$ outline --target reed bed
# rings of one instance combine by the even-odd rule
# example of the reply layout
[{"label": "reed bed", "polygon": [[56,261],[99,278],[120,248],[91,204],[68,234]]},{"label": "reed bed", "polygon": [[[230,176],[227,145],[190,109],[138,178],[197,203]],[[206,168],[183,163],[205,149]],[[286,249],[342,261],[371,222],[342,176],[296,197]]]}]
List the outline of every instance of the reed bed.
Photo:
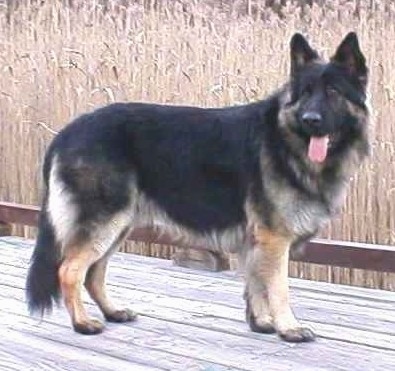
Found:
[{"label": "reed bed", "polygon": [[[142,1],[52,1],[42,2],[22,0],[0,5],[0,199],[31,204],[40,203],[41,165],[46,146],[60,128],[77,115],[113,101],[140,101],[207,106],[219,106],[256,101],[277,88],[289,77],[289,39],[295,31],[303,32],[325,56],[329,57],[344,35],[351,30],[357,31],[371,71],[370,88],[373,122],[370,128],[373,146],[372,156],[353,180],[343,212],[321,236],[328,238],[395,245],[395,73],[395,6],[393,2],[336,0],[329,2],[313,2],[312,6],[301,6],[298,1],[181,1],[152,0]],[[394,275],[389,275],[299,264],[292,264],[292,275],[395,290]],[[169,257],[173,248],[162,249],[154,246],[132,245],[125,249],[144,254]],[[31,232],[19,229],[20,234]]]}]

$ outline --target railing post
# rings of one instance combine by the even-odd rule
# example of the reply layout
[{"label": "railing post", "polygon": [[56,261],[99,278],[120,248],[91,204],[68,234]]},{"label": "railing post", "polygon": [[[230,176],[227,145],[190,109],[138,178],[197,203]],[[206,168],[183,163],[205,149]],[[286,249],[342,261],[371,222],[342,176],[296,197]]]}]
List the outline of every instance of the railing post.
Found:
[{"label": "railing post", "polygon": [[6,223],[0,222],[0,236],[7,236],[11,235],[11,225]]}]

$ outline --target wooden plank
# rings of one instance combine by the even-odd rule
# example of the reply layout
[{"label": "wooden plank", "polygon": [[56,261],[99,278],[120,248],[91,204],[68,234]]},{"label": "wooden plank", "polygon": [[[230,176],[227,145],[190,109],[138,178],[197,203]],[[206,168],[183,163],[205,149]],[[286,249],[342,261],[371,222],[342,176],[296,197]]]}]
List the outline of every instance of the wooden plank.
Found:
[{"label": "wooden plank", "polygon": [[[111,293],[123,300],[128,297],[139,299],[138,305],[145,314],[135,324],[121,325],[110,325],[104,334],[93,339],[101,339],[99,344],[89,342],[88,348],[99,353],[107,351],[114,357],[128,360],[127,349],[131,349],[132,355],[159,352],[167,359],[167,355],[189,359],[224,368],[261,369],[317,369],[317,364],[322,369],[340,370],[349,369],[358,370],[379,368],[387,370],[394,361],[394,351],[387,350],[391,345],[391,333],[384,334],[338,326],[322,322],[319,331],[327,332],[326,338],[320,338],[317,343],[293,346],[279,341],[276,336],[262,336],[249,332],[243,321],[242,301],[236,290],[241,288],[241,282],[231,281],[225,274],[200,278],[195,274],[188,275],[188,270],[182,270],[179,277],[176,270],[169,269],[169,262],[152,259],[143,259],[133,266],[134,256],[125,255],[120,261],[125,267],[118,268],[118,263],[113,267],[110,279],[122,283],[110,287]],[[68,317],[64,309],[55,312],[54,316],[39,326],[27,316],[22,290],[29,253],[28,248],[20,260],[11,254],[5,255],[8,265],[3,263],[0,268],[1,302],[0,325],[56,342],[67,340],[67,344],[79,347],[87,346],[86,338],[72,333],[68,324]],[[363,307],[340,301],[336,310],[348,312],[348,318],[355,319]],[[311,308],[321,313],[322,319],[326,320],[331,309],[316,306],[323,301],[310,299]],[[368,312],[386,319],[385,311],[368,308]],[[155,260],[155,264],[148,266],[149,273],[145,273],[143,261]],[[149,366],[160,367],[165,366],[151,361]],[[90,303],[89,311],[98,311]],[[340,341],[332,338],[340,333]],[[135,272],[127,272],[128,265]],[[169,280],[173,281],[171,285],[165,285]],[[300,303],[303,312],[305,303]],[[222,290],[226,291],[226,302]],[[360,309],[350,309],[350,305]],[[142,361],[138,358],[133,361]]]},{"label": "wooden plank", "polygon": [[[110,292],[119,301],[123,301],[125,297],[131,297],[150,304],[169,306],[176,308],[181,307],[185,310],[189,310],[193,312],[194,308],[198,308],[200,313],[193,313],[199,316],[204,307],[204,315],[225,317],[230,320],[239,319],[244,327],[243,311],[244,305],[241,299],[241,284],[239,283],[238,290],[224,293],[224,284],[215,282],[211,283],[189,280],[177,280],[170,285],[159,283],[170,281],[164,275],[151,278],[143,273],[134,271],[133,279],[125,278],[122,274],[110,275],[110,282],[117,282],[117,285],[110,285]],[[336,335],[340,341],[344,332],[343,328],[352,327],[348,331],[370,331],[383,332],[381,337],[363,335],[373,344],[378,345],[377,341],[382,341],[380,346],[385,347],[390,339],[385,335],[392,335],[395,331],[395,321],[393,314],[394,300],[385,307],[370,308],[366,306],[367,300],[356,302],[345,297],[345,299],[334,303],[330,301],[331,296],[322,294],[317,297],[300,297],[298,293],[292,295],[296,312],[303,321],[311,324],[320,331],[322,323],[335,326],[330,332],[317,332],[324,337],[332,337]],[[13,275],[8,283],[23,287],[24,279],[16,280]],[[142,310],[139,302],[132,306],[146,314],[147,306]],[[5,273],[13,271],[11,265],[0,270]],[[166,296],[161,296],[156,293],[159,292],[166,292]],[[7,282],[7,276],[2,281]],[[391,296],[395,299],[395,293]],[[359,338],[356,334],[353,338]],[[20,278],[23,273],[21,269]],[[217,295],[212,296],[216,291]]]},{"label": "wooden plank", "polygon": [[133,371],[137,371],[164,370],[164,368],[158,368],[118,359],[110,355],[96,352],[89,349],[76,347],[72,345],[41,338],[25,332],[21,332],[6,328],[2,332],[0,338],[0,369],[9,371],[12,370],[19,371],[24,370],[57,371],[108,371],[133,369]]},{"label": "wooden plank", "polygon": [[[110,292],[113,298],[120,303],[125,302],[125,298],[129,297],[133,298],[133,309],[147,316],[161,316],[167,320],[180,321],[210,329],[245,335],[249,333],[244,320],[244,306],[239,295],[238,302],[232,301],[225,304],[218,304],[218,300],[204,301],[197,295],[184,297],[174,296],[167,291],[165,295],[158,294],[161,290],[150,292],[140,291],[138,288],[131,290],[116,286],[110,286]],[[361,306],[353,305],[340,305],[336,307],[315,301],[309,303],[304,300],[297,300],[294,306],[295,312],[302,322],[311,325],[320,337],[341,340],[352,341],[356,343],[368,345],[384,349],[395,349],[395,343],[391,340],[395,332],[395,322],[392,311],[388,310],[384,313],[378,310],[368,311],[360,310]],[[18,285],[22,284],[22,280],[18,279]],[[18,299],[23,299],[22,291]],[[238,308],[233,306],[238,303]],[[14,277],[9,281],[15,281]]]},{"label": "wooden plank", "polygon": [[[354,344],[340,343],[321,339],[308,350],[303,345],[299,345],[298,353],[289,358],[286,353],[295,346],[282,343],[284,349],[274,352],[267,339],[276,339],[272,336],[265,336],[253,335],[260,338],[258,343],[251,339],[246,342],[241,339],[235,344],[232,340],[229,345],[229,336],[220,333],[220,339],[213,339],[208,331],[203,332],[195,328],[190,331],[182,325],[169,323],[165,324],[160,321],[147,321],[143,318],[132,325],[114,325],[103,335],[98,336],[97,338],[105,336],[106,340],[125,342],[131,344],[140,343],[140,336],[144,336],[144,344],[162,349],[170,344],[174,352],[179,352],[174,348],[180,348],[186,354],[198,355],[198,349],[205,354],[199,356],[220,361],[222,355],[238,357],[238,355],[229,353],[229,346],[238,347],[247,354],[255,355],[261,363],[251,360],[239,359],[243,369],[262,369],[262,364],[269,362],[277,365],[273,370],[282,369],[320,369],[315,365],[323,363],[316,363],[326,350],[330,352],[332,359],[329,363],[325,365],[329,369],[353,369],[357,370],[370,369],[373,364],[378,367],[387,366],[393,359],[394,352],[389,352],[372,348],[361,347]],[[54,334],[65,336],[70,329],[58,330],[51,327],[48,329],[47,321],[43,321],[39,328],[44,331],[50,331],[52,340]],[[147,333],[140,335],[140,330],[148,327],[150,333],[154,328],[155,336]],[[56,313],[57,323],[63,322],[64,313],[60,316]],[[358,356],[362,357],[362,361],[353,359],[354,352],[358,352]],[[261,353],[261,347],[271,351],[270,355]],[[218,349],[220,346],[220,355],[206,349]],[[272,355],[277,356],[282,355],[281,362],[278,358],[272,359]],[[71,337],[86,338],[70,333]],[[162,335],[166,337],[166,345],[163,344]],[[10,314],[4,314],[5,318],[9,318]],[[294,362],[293,357],[298,358],[298,362]],[[23,323],[24,320],[18,319],[18,323]],[[177,340],[169,339],[169,335]],[[299,354],[300,352],[304,352],[304,356]],[[237,363],[232,363],[235,368]],[[381,361],[380,357],[385,357]],[[117,349],[121,346],[117,345]]]},{"label": "wooden plank", "polygon": [[[88,338],[72,332],[68,324],[68,317],[65,311],[56,311],[56,320],[52,318],[45,320],[38,325],[30,318],[14,313],[1,311],[0,328],[11,327],[19,332],[31,334],[53,342],[58,342],[83,349],[89,349],[99,353],[110,354],[115,358],[136,362],[136,359],[140,361],[145,360],[149,365],[166,367],[167,370],[204,369],[224,370],[230,368],[234,370],[260,370],[263,361],[274,362],[273,370],[298,369],[304,364],[285,359],[277,361],[271,354],[286,348],[287,344],[279,342],[266,343],[263,347],[261,341],[233,335],[228,335],[181,324],[173,323],[147,317],[143,317],[133,324],[110,324],[106,332],[100,335]],[[314,370],[310,366],[305,370]],[[68,326],[59,325],[63,323]]]},{"label": "wooden plank", "polygon": [[[109,348],[108,341],[112,344],[109,350],[114,357],[124,355],[125,343],[148,347],[150,352],[154,349],[187,355],[195,357],[201,361],[208,361],[220,364],[226,362],[227,366],[236,369],[254,370],[263,369],[264,365],[272,370],[298,369],[309,370],[318,370],[322,369],[335,370],[342,370],[346,369],[361,370],[374,369],[373,366],[379,369],[388,369],[395,361],[395,352],[347,343],[324,339],[320,339],[314,344],[307,344],[291,345],[280,342],[273,336],[262,336],[250,333],[244,337],[220,333],[181,324],[166,322],[157,319],[142,317],[138,322],[128,325],[111,325],[104,334],[93,338],[94,342],[89,341],[89,348],[97,351]],[[56,329],[59,323],[67,323],[67,316],[65,311],[56,312],[56,325],[45,320],[40,326],[29,325],[30,318],[22,318],[12,319],[15,315],[15,305],[9,308],[13,313],[4,313],[0,318],[0,324],[8,323],[12,328],[30,332],[45,332],[45,337],[55,341],[62,339],[67,343],[71,342],[77,346],[85,344],[85,337],[71,333],[70,329]],[[274,346],[282,348],[274,351]],[[323,358],[326,353],[331,356]],[[269,344],[268,339],[273,339]],[[97,345],[96,339],[100,339]],[[133,355],[136,350],[132,349]]]},{"label": "wooden plank", "polygon": [[[132,259],[128,259],[130,263],[120,269],[118,264],[110,268],[109,284],[134,290],[142,290],[154,292],[158,290],[166,291],[169,295],[190,297],[211,302],[218,291],[222,294],[216,298],[223,304],[231,307],[232,303],[241,301],[242,289],[241,280],[233,281],[224,279],[207,277],[203,278],[195,275],[189,277],[187,273],[177,274],[170,272],[162,272],[156,269],[152,270],[143,266],[130,264]],[[362,289],[362,293],[366,291],[366,296],[346,295],[354,292],[354,288],[349,287],[342,295],[331,295],[336,292],[336,288],[342,288],[340,285],[326,284],[332,286],[329,291],[325,286],[325,290],[304,290],[302,285],[296,290],[290,290],[295,302],[303,302],[308,307],[314,304],[320,308],[331,307],[338,307],[351,312],[362,307],[358,312],[368,315],[372,318],[383,316],[393,310],[395,299],[395,293],[385,292],[381,299],[376,299],[374,295],[381,292],[377,290]],[[13,275],[25,276],[26,262],[19,268],[14,269],[14,265],[3,266],[2,271]],[[380,310],[381,316],[375,313],[375,309]],[[166,281],[162,280],[165,273],[167,276]],[[159,261],[165,265],[167,261]],[[389,313],[387,317],[394,318]],[[345,305],[339,307],[340,303]],[[373,296],[376,300],[371,300]],[[327,291],[331,292],[330,296]]]},{"label": "wooden plank", "polygon": [[[127,337],[118,331],[114,331],[92,337],[82,336],[73,332],[69,324],[69,320],[65,311],[57,311],[55,320],[39,322],[19,313],[18,306],[14,304],[15,311],[11,312],[1,310],[0,327],[2,333],[12,330],[27,338],[31,337],[35,338],[36,345],[41,343],[41,353],[26,352],[29,358],[40,361],[44,358],[52,359],[52,355],[47,355],[47,349],[55,351],[58,347],[60,352],[68,353],[67,348],[75,350],[78,354],[84,356],[85,352],[95,354],[92,370],[94,370],[94,364],[102,365],[108,358],[111,366],[112,361],[112,370],[137,369],[185,370],[185,366],[197,370],[212,367],[216,370],[226,370],[221,365],[185,356],[179,352],[170,352],[150,346],[150,342],[161,342],[160,336],[155,332],[148,333],[137,329],[133,330],[127,327],[114,326],[115,330],[127,333]],[[10,344],[5,343],[4,347],[8,350]],[[171,350],[170,344],[166,349]],[[83,357],[81,368],[83,370]]]},{"label": "wooden plank", "polygon": [[[197,327],[235,335],[250,336],[250,331],[244,321],[244,312],[242,308],[237,309],[230,309],[223,305],[203,303],[193,299],[170,297],[162,295],[134,291],[132,308],[143,316],[192,325]],[[376,319],[376,326],[369,326],[369,320],[360,319],[361,329],[354,316],[347,321],[343,321],[340,316],[314,309],[312,313],[318,313],[318,320],[309,313],[305,314],[303,308],[297,308],[303,323],[310,325],[316,330],[318,337],[350,342],[352,343],[371,346],[380,349],[395,350],[395,344],[393,340],[395,328],[395,324],[380,327],[382,321]],[[8,288],[6,297],[1,294],[2,310],[13,313],[17,301],[23,300],[22,290],[17,294],[17,290],[11,292]],[[125,290],[119,289],[113,290],[112,287],[110,291],[113,298],[120,303],[129,295]],[[87,304],[91,311],[96,309],[88,299]],[[273,338],[269,338],[270,341],[278,341]]]}]

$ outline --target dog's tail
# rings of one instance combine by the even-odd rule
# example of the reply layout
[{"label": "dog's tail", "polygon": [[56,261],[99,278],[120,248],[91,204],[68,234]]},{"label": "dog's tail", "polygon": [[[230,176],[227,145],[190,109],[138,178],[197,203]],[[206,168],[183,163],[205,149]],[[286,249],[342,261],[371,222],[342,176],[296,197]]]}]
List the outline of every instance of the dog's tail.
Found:
[{"label": "dog's tail", "polygon": [[46,312],[51,313],[53,307],[53,303],[59,301],[60,293],[60,286],[58,276],[58,270],[60,263],[60,247],[56,242],[54,229],[49,219],[48,213],[46,210],[46,202],[44,202],[40,215],[39,222],[39,230],[35,246],[30,265],[26,283],[26,298],[30,314],[39,313],[42,317]]}]

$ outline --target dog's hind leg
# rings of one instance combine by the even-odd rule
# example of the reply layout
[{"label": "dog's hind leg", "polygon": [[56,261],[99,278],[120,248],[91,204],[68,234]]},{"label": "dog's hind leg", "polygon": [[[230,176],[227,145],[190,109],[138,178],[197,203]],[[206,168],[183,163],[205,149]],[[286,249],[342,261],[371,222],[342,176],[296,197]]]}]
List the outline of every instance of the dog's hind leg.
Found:
[{"label": "dog's hind leg", "polygon": [[69,312],[73,326],[76,332],[84,334],[96,334],[102,332],[104,325],[98,320],[93,318],[89,318],[83,304],[81,296],[81,290],[87,271],[92,264],[100,258],[100,253],[94,249],[92,243],[83,243],[79,244],[75,243],[64,248],[64,258],[58,272],[59,280],[62,293],[66,307]]},{"label": "dog's hind leg", "polygon": [[257,245],[250,251],[250,255],[247,260],[247,288],[254,291],[249,293],[253,311],[257,311],[254,315],[262,319],[266,326],[271,320],[279,335],[285,340],[291,342],[304,342],[314,340],[314,333],[308,328],[302,326],[295,318],[289,304],[288,275],[289,248],[291,243],[291,239],[271,231],[263,227],[256,227],[254,231],[254,237]]},{"label": "dog's hind leg", "polygon": [[125,322],[132,321],[136,318],[137,314],[129,309],[119,309],[112,303],[107,294],[105,285],[106,281],[106,276],[109,260],[112,254],[125,239],[127,234],[126,229],[114,243],[108,253],[90,267],[87,273],[85,281],[85,286],[90,296],[98,305],[107,321],[120,323]]},{"label": "dog's hind leg", "polygon": [[114,312],[110,304],[104,291],[104,279],[107,262],[112,253],[126,234],[130,219],[127,213],[120,213],[109,217],[106,222],[95,223],[94,229],[90,228],[89,236],[84,236],[79,243],[75,242],[79,238],[74,238],[74,242],[70,243],[63,248],[63,260],[59,270],[59,279],[66,306],[70,314],[75,331],[85,334],[94,334],[99,333],[103,330],[104,326],[101,322],[95,319],[90,319],[87,314],[83,305],[81,297],[81,290],[84,283],[90,294],[107,316]]}]

